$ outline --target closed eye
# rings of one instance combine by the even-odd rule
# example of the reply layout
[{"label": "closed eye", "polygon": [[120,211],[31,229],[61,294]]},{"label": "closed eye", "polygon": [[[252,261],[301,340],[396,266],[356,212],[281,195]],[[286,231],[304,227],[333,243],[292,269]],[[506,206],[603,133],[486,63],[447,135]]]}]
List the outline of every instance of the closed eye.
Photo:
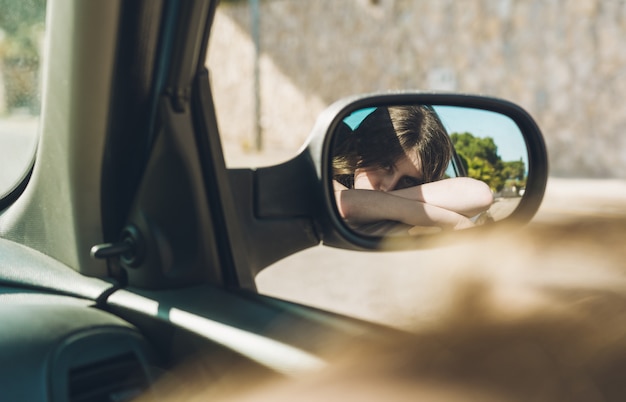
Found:
[{"label": "closed eye", "polygon": [[398,182],[395,189],[398,190],[406,188],[418,186],[424,184],[423,180],[421,179],[410,176],[403,176]]},{"label": "closed eye", "polygon": [[388,164],[384,164],[380,167],[385,171],[391,173],[394,171],[395,171],[395,165],[392,163],[386,163]]}]

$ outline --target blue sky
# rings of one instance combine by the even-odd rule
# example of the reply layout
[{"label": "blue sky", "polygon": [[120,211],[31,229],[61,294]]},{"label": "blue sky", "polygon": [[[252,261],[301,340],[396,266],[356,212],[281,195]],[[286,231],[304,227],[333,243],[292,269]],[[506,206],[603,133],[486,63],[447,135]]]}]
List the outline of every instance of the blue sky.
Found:
[{"label": "blue sky", "polygon": [[449,106],[434,106],[448,132],[450,133],[459,132],[468,132],[479,138],[489,137],[493,138],[498,148],[498,153],[501,157],[503,161],[513,161],[522,159],[528,168],[528,155],[523,136],[517,125],[513,120],[506,116],[498,113],[483,110]]}]

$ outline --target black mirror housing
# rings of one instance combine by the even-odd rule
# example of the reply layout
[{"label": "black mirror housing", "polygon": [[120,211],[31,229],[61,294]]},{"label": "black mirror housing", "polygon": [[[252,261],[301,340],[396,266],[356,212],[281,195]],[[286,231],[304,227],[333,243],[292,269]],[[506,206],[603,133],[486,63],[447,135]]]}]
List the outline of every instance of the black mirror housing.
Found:
[{"label": "black mirror housing", "polygon": [[[373,250],[378,249],[415,249],[423,247],[428,243],[423,239],[432,239],[433,235],[388,235],[372,234],[358,230],[342,217],[335,194],[336,172],[333,167],[339,130],[345,130],[346,121],[356,114],[368,113],[377,108],[390,108],[408,105],[427,105],[438,111],[442,121],[446,123],[444,111],[451,110],[455,112],[462,111],[464,116],[469,116],[489,114],[510,121],[512,126],[517,127],[519,148],[524,148],[524,169],[523,188],[517,193],[517,205],[503,217],[497,221],[467,230],[459,231],[459,235],[478,230],[486,230],[506,224],[523,224],[530,220],[539,208],[545,189],[548,172],[548,164],[546,148],[540,129],[530,115],[520,107],[508,101],[483,96],[433,93],[392,93],[394,94],[367,95],[343,99],[333,104],[321,114],[315,126],[306,150],[316,162],[317,175],[320,181],[324,206],[322,215],[317,218],[321,231],[321,237],[324,244],[340,248]],[[497,186],[492,185],[495,198],[509,202],[505,193],[511,193],[511,189],[497,191]],[[452,165],[463,165],[459,156],[460,148],[453,152]],[[452,122],[455,127],[466,127],[477,125],[468,121]],[[467,176],[467,166],[458,166],[461,175]],[[450,134],[459,139],[460,133]],[[483,119],[479,124],[484,125],[488,123]],[[503,166],[509,162],[498,161]],[[508,145],[501,142],[499,146]],[[464,133],[466,138],[469,133]]]},{"label": "black mirror housing", "polygon": [[[334,177],[333,168],[337,129],[354,112],[369,108],[377,108],[398,105],[433,105],[494,113],[511,121],[518,131],[521,143],[527,153],[525,163],[527,172],[523,195],[512,212],[500,221],[467,230],[458,231],[459,236],[501,226],[506,223],[520,224],[529,221],[537,211],[542,199],[547,179],[548,167],[546,150],[541,132],[530,115],[517,105],[503,100],[479,96],[451,94],[416,93],[395,93],[357,96],[344,99],[334,103],[321,113],[306,144],[295,158],[279,165],[252,169],[229,169],[228,174],[239,226],[243,234],[239,250],[252,262],[242,269],[246,283],[253,283],[256,274],[273,263],[298,251],[321,244],[351,250],[374,250],[415,249],[431,247],[431,239],[440,238],[435,235],[380,236],[356,231],[343,219],[337,206],[333,184]],[[463,169],[457,157],[457,168]]]}]

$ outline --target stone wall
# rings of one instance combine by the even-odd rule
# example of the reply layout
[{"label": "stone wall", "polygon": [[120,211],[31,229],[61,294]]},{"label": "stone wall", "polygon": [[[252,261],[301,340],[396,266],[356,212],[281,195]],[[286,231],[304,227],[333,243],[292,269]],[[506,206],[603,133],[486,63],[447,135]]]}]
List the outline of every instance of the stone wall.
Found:
[{"label": "stone wall", "polygon": [[[354,94],[397,89],[447,90],[496,96],[518,103],[535,117],[547,141],[552,175],[584,177],[626,177],[626,136],[622,132],[626,122],[626,109],[622,101],[626,94],[626,2],[618,0],[343,0],[260,0],[260,123],[264,149],[268,152],[291,154],[302,144],[320,111],[337,99]],[[252,28],[252,14],[247,1],[221,4],[217,14],[208,60],[211,71],[221,128],[224,134],[228,160],[237,161],[236,156],[255,149],[254,78],[255,55]]]}]

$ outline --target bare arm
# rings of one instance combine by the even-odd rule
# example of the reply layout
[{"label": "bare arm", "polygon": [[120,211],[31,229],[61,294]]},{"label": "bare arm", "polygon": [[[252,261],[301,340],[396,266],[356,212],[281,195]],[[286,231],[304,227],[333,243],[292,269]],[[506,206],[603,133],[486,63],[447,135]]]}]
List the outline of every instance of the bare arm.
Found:
[{"label": "bare arm", "polygon": [[361,190],[347,189],[336,182],[335,192],[338,208],[341,216],[351,223],[362,223],[386,220],[392,220],[415,226],[436,226],[447,229],[459,229],[473,226],[467,217],[457,213],[440,207],[378,191],[370,190]]},{"label": "bare arm", "polygon": [[474,179],[466,177],[457,177],[428,183],[418,186],[392,191],[390,194],[400,197],[409,199],[435,206],[458,213],[467,217],[473,216],[487,210],[493,202],[493,196],[490,189],[484,182]]}]

